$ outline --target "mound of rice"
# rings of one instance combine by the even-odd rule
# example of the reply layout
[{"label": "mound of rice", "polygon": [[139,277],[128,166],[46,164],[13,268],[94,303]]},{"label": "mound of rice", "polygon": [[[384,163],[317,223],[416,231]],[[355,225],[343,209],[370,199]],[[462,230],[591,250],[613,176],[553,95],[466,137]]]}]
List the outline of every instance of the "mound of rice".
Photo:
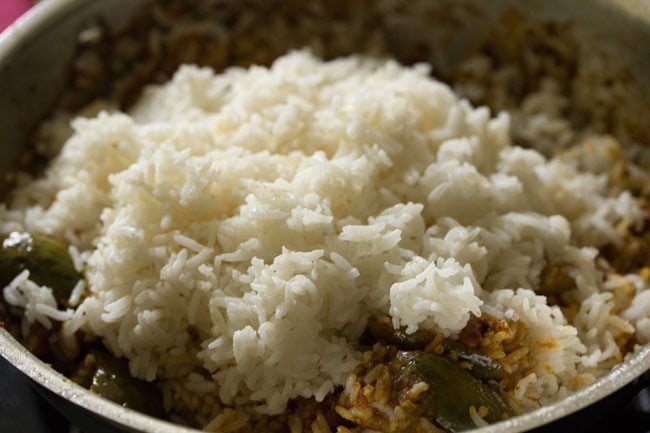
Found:
[{"label": "mound of rice", "polygon": [[[454,337],[474,314],[524,321],[528,329],[526,344],[537,363],[515,388],[515,397],[530,407],[554,399],[607,372],[623,355],[615,339],[636,332],[638,341],[650,341],[650,301],[643,281],[629,277],[637,298],[626,311],[615,311],[615,300],[595,262],[598,247],[621,241],[616,226],[639,224],[642,214],[630,193],[610,194],[606,176],[580,171],[572,159],[546,159],[538,152],[511,145],[508,115],[470,106],[443,84],[432,79],[426,64],[408,68],[391,61],[352,57],[324,63],[307,52],[294,52],[278,59],[271,68],[230,69],[222,74],[184,65],[168,84],[149,88],[129,114],[102,110],[96,117],[74,119],[72,136],[66,140],[64,116],[45,127],[50,140],[63,149],[40,180],[25,179],[9,206],[0,208],[0,229],[42,232],[66,240],[86,278],[86,290],[76,308],[65,312],[54,309],[48,288],[38,288],[23,274],[4,290],[6,300],[27,309],[26,321],[64,320],[61,333],[70,351],[75,349],[74,333],[80,330],[101,337],[110,350],[129,359],[131,373],[139,378],[183,381],[194,392],[217,392],[223,403],[254,406],[260,413],[282,413],[290,399],[300,396],[321,400],[344,380],[362,358],[356,344],[371,314],[390,314],[395,326],[434,329]],[[564,265],[576,283],[575,298],[582,305],[569,322],[561,310],[536,293],[544,266]],[[76,287],[74,305],[84,287]]]}]

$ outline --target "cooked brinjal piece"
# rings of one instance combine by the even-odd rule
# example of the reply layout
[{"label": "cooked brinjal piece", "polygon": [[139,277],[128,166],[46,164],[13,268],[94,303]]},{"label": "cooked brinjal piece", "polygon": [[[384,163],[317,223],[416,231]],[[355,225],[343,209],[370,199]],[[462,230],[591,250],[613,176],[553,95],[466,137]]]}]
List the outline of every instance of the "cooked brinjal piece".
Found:
[{"label": "cooked brinjal piece", "polygon": [[0,252],[0,284],[6,285],[21,272],[27,268],[30,272],[30,279],[39,285],[43,285],[51,288],[55,298],[59,304],[65,304],[68,299],[73,288],[82,276],[76,269],[65,245],[59,241],[47,236],[15,231],[0,237],[2,241]]},{"label": "cooked brinjal piece", "polygon": [[40,323],[36,322],[30,326],[28,334],[23,338],[22,343],[25,348],[37,356],[42,359],[49,357],[51,350],[48,340],[50,336],[50,330],[41,325]]},{"label": "cooked brinjal piece", "polygon": [[411,350],[422,349],[433,340],[435,334],[422,330],[417,330],[413,333],[407,334],[404,327],[395,329],[390,318],[386,316],[371,317],[368,322],[367,328],[375,339],[380,342],[388,345],[392,345],[404,350]]},{"label": "cooked brinjal piece", "polygon": [[134,378],[130,375],[127,363],[124,359],[118,359],[109,353],[97,350],[90,353],[95,359],[95,369],[90,386],[91,391],[123,406],[157,417],[164,417],[164,412],[162,405],[162,394],[154,383]]},{"label": "cooked brinjal piece", "polygon": [[402,384],[404,388],[419,382],[424,382],[429,386],[428,390],[420,394],[416,403],[420,406],[422,416],[451,432],[459,432],[477,427],[470,416],[470,407],[473,406],[477,410],[483,406],[487,410],[487,414],[483,417],[489,423],[497,422],[513,415],[513,411],[496,390],[473,376],[457,364],[443,357],[420,351],[399,351],[391,362],[397,382]]},{"label": "cooked brinjal piece", "polygon": [[456,359],[468,363],[471,368],[470,370],[472,375],[482,380],[501,380],[504,376],[503,366],[498,362],[488,356],[482,354],[477,350],[466,346],[458,341],[446,339],[443,343],[445,350]]}]

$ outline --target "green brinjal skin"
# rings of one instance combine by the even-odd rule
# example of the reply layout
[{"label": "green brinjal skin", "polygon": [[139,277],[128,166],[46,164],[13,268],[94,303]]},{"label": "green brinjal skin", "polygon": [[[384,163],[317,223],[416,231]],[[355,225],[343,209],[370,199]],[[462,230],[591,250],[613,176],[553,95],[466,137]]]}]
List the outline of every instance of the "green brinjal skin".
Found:
[{"label": "green brinjal skin", "polygon": [[477,379],[457,364],[443,357],[420,351],[399,351],[391,363],[397,381],[404,383],[414,383],[424,381],[430,388],[419,396],[417,402],[421,408],[423,416],[450,432],[458,432],[471,429],[476,427],[469,414],[470,407],[473,406],[477,409],[484,405],[489,410],[484,419],[488,422],[492,423],[500,421],[514,414],[512,410],[495,389]]},{"label": "green brinjal skin", "polygon": [[384,344],[391,345],[403,350],[411,350],[422,349],[433,340],[434,334],[423,330],[417,330],[413,333],[407,334],[404,328],[395,329],[392,324],[391,320],[385,315],[380,317],[370,317],[368,324],[368,329],[373,337]]},{"label": "green brinjal skin", "polygon": [[102,351],[95,351],[94,355],[96,360],[96,368],[90,387],[91,391],[107,399],[124,406],[157,417],[164,417],[164,412],[162,405],[162,394],[155,384],[134,378],[129,373],[127,362],[123,359],[117,359],[112,354]]},{"label": "green brinjal skin", "polygon": [[470,348],[457,341],[447,339],[442,343],[447,352],[454,353],[459,361],[463,361],[469,363],[471,367],[471,374],[482,380],[494,380],[498,381],[504,378],[504,373],[503,366],[498,362],[487,356],[480,353],[475,349]]},{"label": "green brinjal skin", "polygon": [[0,255],[0,284],[5,285],[26,268],[30,271],[30,279],[39,285],[43,285],[51,288],[55,298],[59,304],[65,304],[72,290],[82,276],[75,268],[66,246],[59,241],[48,236],[32,234],[25,232],[13,232],[0,237],[1,242]]}]

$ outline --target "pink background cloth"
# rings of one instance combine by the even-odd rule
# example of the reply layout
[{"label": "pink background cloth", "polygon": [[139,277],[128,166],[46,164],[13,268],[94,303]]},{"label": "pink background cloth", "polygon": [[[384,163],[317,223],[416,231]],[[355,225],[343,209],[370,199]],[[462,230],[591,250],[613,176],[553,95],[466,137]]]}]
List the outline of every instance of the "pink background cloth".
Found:
[{"label": "pink background cloth", "polygon": [[0,32],[4,30],[8,26],[17,18],[30,8],[33,4],[33,0],[0,0]]}]

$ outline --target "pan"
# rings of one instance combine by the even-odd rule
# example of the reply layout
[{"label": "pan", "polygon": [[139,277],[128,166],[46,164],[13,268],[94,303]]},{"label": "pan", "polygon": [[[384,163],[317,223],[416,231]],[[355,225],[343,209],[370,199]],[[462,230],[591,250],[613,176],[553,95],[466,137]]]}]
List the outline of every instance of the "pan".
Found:
[{"label": "pan", "polygon": [[[106,80],[66,101],[62,94],[74,78],[73,63],[81,48],[98,30],[103,36],[102,43],[108,44],[146,8],[151,6],[151,0],[59,0],[41,2],[0,36],[0,128],[2,132],[0,170],[7,174],[13,167],[31,163],[20,160],[29,147],[31,130],[64,99],[69,106],[79,106],[97,96]],[[643,1],[526,1],[500,0],[489,2],[465,2],[466,20],[447,14],[449,2],[440,1],[440,18],[431,18],[431,37],[439,42],[435,55],[425,58],[407,58],[398,52],[417,47],[420,36],[409,30],[408,20],[386,17],[382,24],[390,26],[393,46],[401,60],[410,63],[421,60],[429,60],[440,75],[451,74],[455,67],[492,34],[499,25],[505,11],[517,9],[537,18],[570,22],[577,30],[579,45],[608,52],[616,61],[617,68],[631,76],[635,86],[629,95],[623,95],[618,110],[630,114],[631,119],[642,117],[649,107],[650,71],[650,3]],[[135,432],[188,433],[194,430],[153,418],[115,404],[77,385],[29,352],[6,329],[0,329],[0,355],[33,381],[34,386],[55,406],[85,432]],[[562,400],[526,414],[477,430],[482,433],[535,431],[562,432],[584,431],[608,413],[623,405],[650,383],[650,346],[646,344],[603,378]],[[234,21],[255,10],[262,14],[287,2],[221,1],[218,6],[233,11],[228,20]],[[634,126],[613,132],[643,140],[648,137],[642,127]],[[165,79],[152,73],[140,85]],[[121,95],[126,105],[137,91],[137,84],[130,93]],[[282,51],[300,46],[274,47]],[[324,2],[323,7],[330,7],[333,2]],[[101,49],[100,45],[91,45],[90,49]]]}]

